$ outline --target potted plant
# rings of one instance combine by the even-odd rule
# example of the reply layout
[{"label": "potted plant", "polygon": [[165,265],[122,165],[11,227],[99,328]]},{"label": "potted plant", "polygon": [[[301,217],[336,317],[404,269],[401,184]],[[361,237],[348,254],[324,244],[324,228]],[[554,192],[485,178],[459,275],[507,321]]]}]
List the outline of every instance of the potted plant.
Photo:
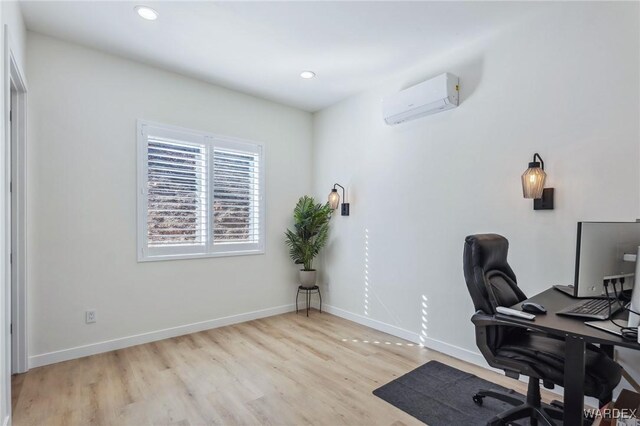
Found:
[{"label": "potted plant", "polygon": [[305,287],[312,287],[316,285],[316,271],[312,266],[313,260],[325,245],[328,238],[329,221],[331,217],[332,210],[329,203],[324,204],[316,204],[314,199],[308,196],[304,196],[299,199],[294,210],[295,231],[288,229],[285,234],[290,256],[295,263],[303,265],[303,269],[299,271],[300,284]]}]

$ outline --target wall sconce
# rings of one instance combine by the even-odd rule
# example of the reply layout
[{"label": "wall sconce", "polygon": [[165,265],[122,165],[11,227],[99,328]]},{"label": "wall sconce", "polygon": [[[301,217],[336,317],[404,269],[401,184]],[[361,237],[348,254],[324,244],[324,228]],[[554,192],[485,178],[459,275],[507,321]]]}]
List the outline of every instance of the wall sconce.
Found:
[{"label": "wall sconce", "polygon": [[[523,174],[521,178],[522,180],[523,194],[524,198],[534,199],[534,210],[550,210],[554,208],[554,203],[553,199],[554,193],[554,188],[544,188],[544,184],[546,179],[546,174],[544,170],[544,162],[538,153],[535,153],[533,157],[533,161],[529,163],[528,169]],[[537,157],[539,161],[535,161]]]},{"label": "wall sconce", "polygon": [[[342,188],[343,201],[346,201],[344,187],[336,183],[330,193],[328,197],[328,201],[332,210],[336,210],[340,201],[340,196],[337,191],[336,186]],[[341,216],[349,216],[349,203],[345,203],[343,202],[341,206]]]}]

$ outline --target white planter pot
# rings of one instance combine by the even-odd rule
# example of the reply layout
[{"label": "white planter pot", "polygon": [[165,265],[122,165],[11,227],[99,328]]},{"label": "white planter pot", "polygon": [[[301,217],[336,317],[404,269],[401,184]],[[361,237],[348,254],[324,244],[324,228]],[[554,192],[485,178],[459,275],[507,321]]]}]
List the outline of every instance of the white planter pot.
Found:
[{"label": "white planter pot", "polygon": [[299,277],[300,285],[304,287],[309,288],[314,287],[316,284],[316,277],[317,271],[315,270],[306,271],[304,270],[300,270],[299,273]]}]

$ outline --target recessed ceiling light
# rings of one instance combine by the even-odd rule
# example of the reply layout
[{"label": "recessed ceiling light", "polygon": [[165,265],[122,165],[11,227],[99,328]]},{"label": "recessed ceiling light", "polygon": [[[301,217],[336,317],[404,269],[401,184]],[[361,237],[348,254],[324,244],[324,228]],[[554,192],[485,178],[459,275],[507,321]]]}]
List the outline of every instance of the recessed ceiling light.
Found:
[{"label": "recessed ceiling light", "polygon": [[157,19],[159,15],[158,12],[151,8],[146,6],[139,5],[134,8],[138,15],[144,19],[153,21]]},{"label": "recessed ceiling light", "polygon": [[310,79],[315,77],[316,75],[314,72],[310,71],[302,71],[300,75],[301,78],[306,79]]}]

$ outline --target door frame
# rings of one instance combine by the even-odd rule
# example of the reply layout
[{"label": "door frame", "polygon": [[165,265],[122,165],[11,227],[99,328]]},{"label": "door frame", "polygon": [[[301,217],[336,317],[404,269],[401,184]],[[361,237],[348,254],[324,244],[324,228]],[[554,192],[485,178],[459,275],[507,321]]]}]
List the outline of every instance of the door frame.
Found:
[{"label": "door frame", "polygon": [[[15,49],[7,26],[5,24],[4,33],[5,44],[4,48],[5,78],[4,84],[5,102],[5,189],[5,234],[7,242],[5,249],[6,281],[8,292],[12,296],[6,301],[9,305],[8,322],[12,324],[13,332],[10,337],[11,347],[11,374],[28,372],[27,306],[27,259],[26,224],[27,212],[26,208],[27,192],[26,154],[27,132],[27,88],[26,81],[14,54]],[[16,96],[12,119],[15,133],[12,137],[10,118],[12,85],[15,87]],[[15,214],[12,221],[12,203]],[[11,239],[12,234],[16,236],[15,241]],[[11,288],[17,289],[14,293]],[[10,257],[14,258],[12,263]]]}]

